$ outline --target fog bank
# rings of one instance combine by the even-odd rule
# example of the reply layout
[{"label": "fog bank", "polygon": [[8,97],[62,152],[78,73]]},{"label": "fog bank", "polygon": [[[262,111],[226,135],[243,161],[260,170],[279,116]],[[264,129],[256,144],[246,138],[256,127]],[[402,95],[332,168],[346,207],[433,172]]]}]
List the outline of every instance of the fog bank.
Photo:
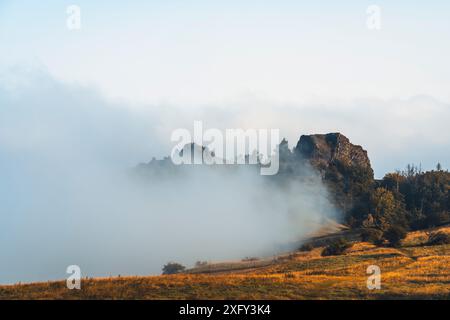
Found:
[{"label": "fog bank", "polygon": [[163,128],[170,117],[170,111],[160,108],[145,112],[130,109],[123,105],[106,102],[96,93],[85,88],[60,83],[41,73],[32,73],[25,83],[21,82],[0,88],[0,220],[0,252],[1,258],[0,283],[39,281],[65,278],[67,265],[80,265],[83,276],[133,275],[159,274],[164,263],[174,260],[190,266],[197,260],[217,260],[240,259],[247,256],[270,255],[279,251],[281,245],[297,240],[312,230],[314,223],[337,214],[327,200],[328,194],[317,177],[306,184],[293,183],[281,188],[263,181],[261,177],[246,170],[234,170],[232,175],[221,170],[193,170],[182,177],[137,181],[131,173],[134,166],[170,149],[170,135],[165,136]]}]

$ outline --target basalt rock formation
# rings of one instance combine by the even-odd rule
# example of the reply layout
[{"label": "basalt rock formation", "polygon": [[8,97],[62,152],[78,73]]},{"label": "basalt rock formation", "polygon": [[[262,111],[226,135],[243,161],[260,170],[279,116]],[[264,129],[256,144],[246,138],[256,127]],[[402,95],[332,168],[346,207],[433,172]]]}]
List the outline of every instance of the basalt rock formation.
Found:
[{"label": "basalt rock formation", "polygon": [[335,204],[343,212],[343,218],[347,223],[352,224],[361,219],[369,210],[368,206],[370,193],[374,185],[374,174],[366,151],[361,146],[352,144],[347,137],[339,133],[331,133],[327,134],[319,134],[302,136],[293,151],[299,157],[308,161],[321,175],[323,180],[327,185],[332,199]]},{"label": "basalt rock formation", "polygon": [[329,167],[338,163],[348,167],[356,167],[365,168],[371,170],[370,160],[369,159],[367,153],[361,146],[352,144],[347,137],[340,133],[329,133],[326,134],[302,135],[295,148],[294,153],[309,161],[313,167],[323,172],[325,172]]}]

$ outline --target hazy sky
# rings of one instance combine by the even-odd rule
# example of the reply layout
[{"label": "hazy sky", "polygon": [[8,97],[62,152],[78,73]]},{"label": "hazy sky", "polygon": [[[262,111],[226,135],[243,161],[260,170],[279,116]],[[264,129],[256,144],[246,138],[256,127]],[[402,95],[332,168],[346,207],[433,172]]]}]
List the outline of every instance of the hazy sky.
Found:
[{"label": "hazy sky", "polygon": [[[36,85],[36,77],[26,74],[45,73],[45,78],[66,85],[84,86],[97,92],[108,101],[132,108],[165,110],[165,115],[172,113],[172,117],[153,115],[152,123],[158,122],[165,135],[160,142],[170,150],[170,131],[181,125],[190,126],[191,122],[181,122],[176,118],[181,108],[185,113],[185,119],[205,121],[217,126],[215,119],[223,120],[222,125],[265,126],[283,129],[293,147],[300,134],[339,131],[368,150],[378,176],[412,162],[421,163],[430,169],[438,161],[448,165],[450,139],[446,133],[450,105],[450,40],[450,1],[339,1],[306,2],[302,1],[181,1],[129,1],[120,3],[108,1],[10,1],[0,0],[0,84],[5,88],[13,88],[28,82],[29,87]],[[374,4],[381,8],[381,30],[370,30],[367,26],[367,7]],[[67,29],[67,7],[74,4],[81,8],[81,30]],[[223,109],[232,109],[225,117]],[[199,113],[196,108],[208,111]]]},{"label": "hazy sky", "polygon": [[[181,108],[186,114],[185,119],[206,121],[215,124],[211,119],[228,120],[221,125],[266,126],[285,130],[292,147],[301,134],[340,131],[368,149],[377,176],[404,166],[409,162],[422,163],[425,168],[432,168],[438,160],[448,167],[450,138],[446,132],[450,105],[450,40],[450,1],[326,1],[314,2],[281,0],[277,1],[141,1],[133,0],[119,3],[110,1],[42,1],[0,0],[0,84],[7,89],[29,82],[30,87],[37,83],[35,77],[27,78],[24,73],[46,72],[45,76],[66,85],[84,86],[95,91],[112,103],[120,102],[125,108],[158,109],[172,114],[172,118],[157,117],[150,121],[158,123],[166,135],[161,141],[170,151],[170,130],[192,124],[175,118]],[[74,4],[81,8],[81,30],[67,29],[67,7]],[[371,30],[367,27],[368,7],[375,4],[381,9],[381,30]],[[209,111],[200,113],[194,110],[199,107]],[[227,107],[233,112],[224,117]]]},{"label": "hazy sky", "polygon": [[[79,82],[97,87],[107,96],[147,103],[175,102],[183,105],[215,102],[250,94],[260,97],[293,102],[328,101],[334,102],[338,99],[373,98],[409,98],[423,93],[446,102],[450,102],[450,65],[447,60],[450,55],[450,1],[290,1],[286,0],[268,1],[143,1],[133,0],[124,2],[106,1],[46,1],[0,0],[0,62],[2,66],[28,64],[45,66],[53,76],[71,82]],[[66,26],[66,7],[73,3],[81,8],[81,30],[69,31]],[[369,30],[366,25],[368,5],[377,4],[381,10],[381,31]]]}]

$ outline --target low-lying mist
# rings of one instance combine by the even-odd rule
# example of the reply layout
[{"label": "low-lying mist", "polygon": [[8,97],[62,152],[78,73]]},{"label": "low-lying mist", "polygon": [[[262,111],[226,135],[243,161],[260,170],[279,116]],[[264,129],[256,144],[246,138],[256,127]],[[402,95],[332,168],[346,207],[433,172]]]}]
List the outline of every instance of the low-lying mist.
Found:
[{"label": "low-lying mist", "polygon": [[170,148],[170,135],[164,140],[158,133],[164,122],[155,111],[143,115],[118,105],[109,104],[88,90],[62,84],[38,73],[31,82],[0,88],[0,254],[1,258],[0,283],[35,281],[65,278],[67,265],[80,265],[83,276],[95,276],[160,274],[162,265],[169,261],[177,261],[191,267],[197,260],[226,260],[275,254],[288,243],[296,241],[309,232],[325,217],[332,217],[335,213],[327,198],[327,192],[318,179],[312,179],[307,183],[289,183],[281,187],[248,170],[236,169],[231,172],[210,168],[203,170],[188,170],[186,174],[163,179],[155,178],[139,179],[133,167]]}]

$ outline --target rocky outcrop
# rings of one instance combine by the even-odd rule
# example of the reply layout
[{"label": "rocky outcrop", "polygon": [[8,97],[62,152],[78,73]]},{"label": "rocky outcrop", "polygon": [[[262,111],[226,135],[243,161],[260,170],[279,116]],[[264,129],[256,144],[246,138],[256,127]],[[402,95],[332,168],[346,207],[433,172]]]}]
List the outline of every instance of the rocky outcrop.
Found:
[{"label": "rocky outcrop", "polygon": [[326,134],[303,135],[300,139],[293,151],[294,157],[300,162],[305,161],[315,169],[320,175],[323,181],[328,188],[331,200],[342,213],[342,218],[352,225],[354,219],[368,212],[368,198],[371,189],[374,183],[373,171],[366,151],[361,146],[352,144],[347,137],[339,133],[330,133]]},{"label": "rocky outcrop", "polygon": [[338,162],[348,167],[357,167],[371,169],[371,165],[366,151],[361,146],[352,144],[347,137],[340,133],[330,133],[326,134],[302,135],[294,150],[295,154],[300,156],[304,159],[309,161],[314,167],[320,170],[326,170],[329,166]]}]

